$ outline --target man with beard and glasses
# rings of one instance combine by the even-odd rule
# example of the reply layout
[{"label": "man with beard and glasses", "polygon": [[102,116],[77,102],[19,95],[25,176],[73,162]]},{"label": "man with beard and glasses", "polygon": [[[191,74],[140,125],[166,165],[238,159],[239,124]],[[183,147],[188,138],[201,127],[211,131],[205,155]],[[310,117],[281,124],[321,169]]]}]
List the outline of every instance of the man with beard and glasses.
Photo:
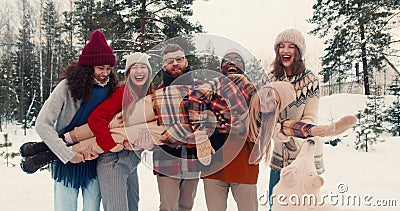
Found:
[{"label": "man with beard and glasses", "polygon": [[[191,210],[193,206],[199,180],[199,172],[196,166],[196,148],[189,145],[183,145],[176,147],[166,145],[162,145],[153,150],[153,173],[157,176],[157,180],[160,197],[160,210],[174,211],[173,210],[187,211]],[[189,66],[185,53],[182,47],[176,44],[168,44],[165,47],[161,55],[163,60],[162,67],[162,83],[155,89],[162,89],[172,84],[177,85],[189,85],[194,86],[199,83],[193,79],[192,70],[191,66]]]}]

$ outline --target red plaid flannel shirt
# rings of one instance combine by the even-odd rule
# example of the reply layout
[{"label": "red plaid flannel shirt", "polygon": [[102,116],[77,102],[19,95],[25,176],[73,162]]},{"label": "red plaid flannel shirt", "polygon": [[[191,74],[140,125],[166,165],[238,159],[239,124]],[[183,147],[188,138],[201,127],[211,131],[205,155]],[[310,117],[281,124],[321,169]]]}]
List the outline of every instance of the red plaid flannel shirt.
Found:
[{"label": "red plaid flannel shirt", "polygon": [[210,125],[212,130],[214,124],[207,122],[209,119],[199,114],[207,110],[211,111],[216,117],[216,123],[215,128],[217,133],[228,133],[230,129],[229,127],[222,127],[222,124],[227,123],[227,126],[231,124],[232,115],[237,115],[239,116],[248,112],[248,107],[251,96],[256,92],[255,86],[243,75],[239,74],[215,78],[211,81],[202,85],[192,92],[188,99],[190,119],[195,128],[199,127],[206,128]]},{"label": "red plaid flannel shirt", "polygon": [[231,124],[231,114],[241,115],[248,112],[248,104],[252,95],[256,90],[253,84],[243,75],[238,74],[225,77],[218,77],[193,89],[193,87],[184,85],[163,87],[153,93],[153,107],[158,123],[165,126],[167,130],[167,134],[163,134],[167,137],[166,143],[169,145],[162,146],[153,152],[154,157],[153,161],[154,172],[170,176],[193,175],[197,173],[195,148],[191,148],[181,144],[176,145],[177,142],[186,143],[193,141],[193,132],[197,129],[203,129],[208,127],[207,119],[199,114],[207,110],[211,111],[217,118],[217,124],[215,129],[220,133],[225,133],[229,132],[230,128],[222,128],[223,123]]},{"label": "red plaid flannel shirt", "polygon": [[[159,124],[164,124],[167,129],[167,133],[163,134],[167,137],[166,143],[169,145],[161,145],[153,151],[153,172],[157,175],[165,175],[171,177],[183,179],[184,178],[199,178],[200,173],[197,167],[197,163],[196,148],[181,143],[189,141],[185,136],[190,137],[193,132],[192,128],[189,124],[187,104],[183,98],[188,96],[188,94],[194,88],[191,86],[181,85],[163,86],[161,84],[153,94],[153,109]],[[201,85],[201,81],[195,79],[195,86]]]}]

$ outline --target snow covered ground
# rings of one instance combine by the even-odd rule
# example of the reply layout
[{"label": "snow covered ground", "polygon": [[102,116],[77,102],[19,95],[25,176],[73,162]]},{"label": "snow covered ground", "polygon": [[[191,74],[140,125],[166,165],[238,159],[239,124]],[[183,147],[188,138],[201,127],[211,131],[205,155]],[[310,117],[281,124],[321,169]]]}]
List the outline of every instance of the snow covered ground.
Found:
[{"label": "snow covered ground", "polygon": [[[342,141],[336,148],[329,145],[324,146],[325,163],[326,171],[323,175],[325,182],[323,192],[331,196],[338,196],[332,199],[346,204],[346,198],[356,197],[361,199],[360,206],[353,206],[354,209],[387,210],[400,210],[400,169],[396,159],[400,149],[400,137],[393,137],[387,134],[383,135],[385,141],[370,148],[368,153],[355,151],[352,144],[355,139],[355,132],[351,130],[340,136]],[[6,211],[17,210],[33,210],[48,211],[53,210],[53,182],[48,171],[43,171],[30,175],[24,173],[19,167],[21,157],[17,156],[9,161],[8,167],[5,158],[0,157],[0,210]],[[346,114],[354,114],[365,105],[365,96],[359,95],[342,94],[322,97],[320,102],[319,123],[326,123],[337,119]],[[140,211],[153,211],[158,209],[159,199],[155,177],[147,166],[142,163],[138,166],[140,187]],[[8,150],[12,152],[17,152],[20,145],[27,140],[40,140],[33,130],[28,130],[27,135],[23,135],[23,131],[17,125],[9,125],[4,129],[13,145]],[[258,190],[260,198],[260,210],[266,210],[267,206],[262,205],[264,201],[262,195],[267,194],[269,169],[265,163],[261,163],[258,185]],[[202,211],[206,210],[203,185],[200,181],[193,211]],[[229,194],[228,205],[228,210],[237,210],[233,198]],[[0,149],[0,154],[6,151],[5,147]],[[0,143],[4,143],[4,138],[1,134]],[[393,97],[385,103],[390,104]],[[372,204],[367,207],[367,203]],[[377,206],[384,204],[387,206]]]}]

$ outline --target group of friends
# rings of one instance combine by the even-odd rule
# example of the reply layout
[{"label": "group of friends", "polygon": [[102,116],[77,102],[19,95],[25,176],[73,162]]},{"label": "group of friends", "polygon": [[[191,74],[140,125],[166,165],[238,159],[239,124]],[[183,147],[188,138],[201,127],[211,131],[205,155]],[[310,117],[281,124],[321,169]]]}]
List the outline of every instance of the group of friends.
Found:
[{"label": "group of friends", "polygon": [[280,180],[280,170],[294,161],[303,142],[311,138],[317,143],[314,158],[318,173],[324,173],[322,143],[318,137],[338,135],[355,124],[356,118],[349,115],[330,125],[317,125],[317,116],[319,101],[319,78],[304,66],[304,57],[306,45],[302,33],[295,29],[287,29],[277,35],[274,45],[276,57],[268,74],[261,84],[253,84],[246,76],[245,58],[237,51],[226,52],[220,63],[221,76],[205,81],[195,79],[183,48],[176,44],[166,44],[162,52],[162,83],[153,89],[151,67],[148,54],[136,52],[126,56],[125,79],[120,85],[113,69],[117,58],[100,30],[93,31],[90,40],[84,47],[77,61],[70,62],[61,74],[61,80],[44,104],[37,118],[35,129],[43,142],[26,142],[20,148],[22,159],[21,166],[26,173],[33,173],[50,163],[54,186],[54,211],[77,211],[78,196],[80,189],[83,197],[83,211],[100,211],[101,200],[105,211],[128,211],[139,210],[139,183],[137,169],[143,150],[151,150],[153,157],[153,171],[156,176],[160,200],[159,211],[192,210],[199,180],[203,181],[207,209],[211,211],[226,210],[228,194],[231,190],[239,211],[258,210],[257,187],[260,160],[265,157],[271,166],[269,194]]}]

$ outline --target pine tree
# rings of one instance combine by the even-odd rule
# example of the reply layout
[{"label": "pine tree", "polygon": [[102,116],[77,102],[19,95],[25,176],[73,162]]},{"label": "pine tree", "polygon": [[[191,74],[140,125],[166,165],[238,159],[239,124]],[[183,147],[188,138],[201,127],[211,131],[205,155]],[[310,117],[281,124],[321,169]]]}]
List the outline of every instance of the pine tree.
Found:
[{"label": "pine tree", "polygon": [[23,7],[21,23],[22,27],[19,31],[19,37],[16,45],[18,49],[16,53],[17,57],[17,65],[13,75],[14,81],[14,85],[16,88],[17,100],[18,104],[17,111],[17,120],[24,125],[23,128],[26,129],[32,125],[34,120],[38,113],[40,104],[38,99],[40,83],[40,73],[37,58],[38,53],[33,42],[33,23],[30,14],[33,9],[26,0],[22,0]]},{"label": "pine tree", "polygon": [[56,53],[58,47],[56,44],[58,38],[59,40],[60,30],[58,25],[59,23],[59,15],[55,9],[55,5],[53,0],[45,0],[44,5],[42,19],[42,23],[43,23],[41,27],[43,32],[44,43],[41,45],[42,49],[42,67],[43,69],[41,73],[41,87],[42,87],[40,99],[43,104],[44,100],[48,98],[51,92],[53,87],[58,81],[58,77],[56,64],[57,58],[61,55]]},{"label": "pine tree", "polygon": [[64,43],[63,47],[64,51],[61,63],[65,65],[70,61],[75,59],[78,54],[79,49],[74,44],[74,40],[75,38],[74,33],[74,29],[77,27],[78,23],[74,21],[74,5],[73,0],[68,1],[70,2],[70,6],[69,10],[62,12],[64,21],[61,24],[61,29],[60,27],[61,33],[65,36],[61,36]]},{"label": "pine tree", "polygon": [[202,32],[202,26],[198,24],[194,24],[189,21],[188,17],[193,14],[191,7],[193,0],[161,0],[157,1],[153,0],[134,0],[125,2],[125,7],[129,12],[126,14],[125,19],[130,19],[127,21],[128,33],[132,36],[131,38],[134,42],[134,50],[143,52],[150,49],[162,41],[178,36],[190,34],[198,32]]},{"label": "pine tree", "polygon": [[392,105],[386,110],[385,111],[385,121],[390,124],[388,128],[388,132],[395,136],[398,135],[399,137],[400,133],[400,76],[398,75],[397,75],[393,82],[389,87],[388,90],[389,90],[389,94],[397,96],[396,97],[396,98]]},{"label": "pine tree", "polygon": [[[355,142],[355,148],[358,150],[364,150],[364,148],[367,153],[370,146],[380,142],[384,141],[380,139],[380,135],[386,130],[383,125],[384,119],[383,112],[385,108],[384,96],[380,95],[379,91],[377,91],[375,95],[371,95],[367,96],[367,105],[364,109],[359,111],[358,116],[359,122],[356,124],[355,129],[357,136]],[[373,86],[375,90],[379,90],[379,88]]]},{"label": "pine tree", "polygon": [[245,73],[254,84],[255,85],[259,85],[262,83],[262,79],[264,75],[265,77],[266,72],[264,68],[262,67],[261,60],[260,60],[255,57],[250,57],[246,64],[246,69]]},{"label": "pine tree", "polygon": [[326,46],[325,53],[322,60],[323,70],[319,73],[324,76],[326,82],[332,78],[336,77],[338,81],[344,81],[349,74],[345,71],[352,70],[353,62],[361,64],[364,89],[364,95],[370,95],[370,83],[373,81],[370,74],[375,67],[379,72],[383,65],[382,61],[393,52],[390,45],[394,42],[390,30],[396,26],[395,18],[399,13],[400,2],[391,0],[339,0],[335,1],[325,0],[319,0],[313,5],[314,13],[312,18],[307,21],[317,25],[310,33],[323,39]]},{"label": "pine tree", "polygon": [[191,5],[193,4],[193,0],[164,0],[160,1],[148,0],[132,0],[130,1],[120,0],[90,1],[78,0],[74,2],[75,8],[73,15],[74,22],[77,23],[77,32],[81,46],[85,43],[94,29],[101,29],[110,41],[117,57],[117,66],[124,67],[124,56],[131,52],[138,51],[144,52],[152,48],[161,42],[179,35],[187,35],[196,32],[202,32],[202,27],[198,24],[194,24],[189,21],[188,17],[192,15]]},{"label": "pine tree", "polygon": [[0,130],[1,132],[2,123],[6,122],[10,122],[15,120],[15,108],[17,107],[16,90],[13,84],[13,71],[16,67],[14,54],[15,50],[15,42],[14,44],[15,37],[12,33],[11,19],[4,17],[2,24],[3,24],[2,33],[0,38],[1,42],[0,62],[0,68],[2,73],[0,79]]},{"label": "pine tree", "polygon": [[88,41],[93,30],[101,28],[103,28],[97,24],[97,22],[96,18],[98,14],[96,9],[101,3],[102,2],[92,0],[88,1],[84,0],[78,0],[74,2],[75,7],[73,13],[74,22],[77,23],[77,31],[79,41],[82,46]]},{"label": "pine tree", "polygon": [[[213,43],[210,41],[206,44],[205,49],[196,49],[198,52],[195,58],[188,63],[192,66],[193,70],[207,70],[214,71],[218,73],[220,73],[220,61],[216,53],[215,47]],[[214,75],[214,77],[219,74],[216,74],[211,73],[208,71],[197,71],[196,74],[196,78],[206,81],[210,80]]]}]

